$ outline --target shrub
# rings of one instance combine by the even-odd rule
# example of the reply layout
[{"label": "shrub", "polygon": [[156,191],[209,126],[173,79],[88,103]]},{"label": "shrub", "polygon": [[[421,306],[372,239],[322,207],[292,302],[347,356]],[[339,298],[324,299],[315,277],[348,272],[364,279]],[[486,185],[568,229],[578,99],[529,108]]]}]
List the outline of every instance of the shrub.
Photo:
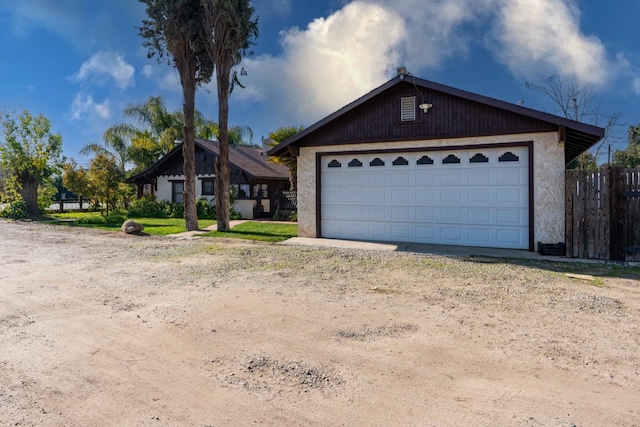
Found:
[{"label": "shrub", "polygon": [[24,200],[20,199],[11,203],[0,212],[0,217],[12,219],[16,220],[23,219],[27,217],[27,205]]},{"label": "shrub", "polygon": [[298,214],[296,209],[295,211],[292,212],[289,217],[289,221],[296,222],[297,222],[298,218]]},{"label": "shrub", "polygon": [[106,224],[122,224],[126,219],[125,215],[121,213],[114,213],[110,214],[104,218]]},{"label": "shrub", "polygon": [[207,199],[202,198],[198,198],[196,202],[197,214],[198,219],[217,219],[216,213],[216,209],[215,205],[211,204]]},{"label": "shrub", "polygon": [[183,218],[184,216],[184,205],[181,203],[170,203],[172,204],[168,204],[168,216],[172,218]]},{"label": "shrub", "polygon": [[128,216],[134,218],[146,217],[151,218],[166,218],[168,215],[167,202],[159,202],[152,196],[146,196],[143,198],[132,202],[128,212]]}]

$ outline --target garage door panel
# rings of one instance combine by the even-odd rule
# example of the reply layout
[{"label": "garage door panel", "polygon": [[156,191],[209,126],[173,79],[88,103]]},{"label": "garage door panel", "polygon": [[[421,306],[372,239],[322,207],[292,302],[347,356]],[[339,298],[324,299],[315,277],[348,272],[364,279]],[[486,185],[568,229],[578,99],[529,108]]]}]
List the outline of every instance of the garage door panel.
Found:
[{"label": "garage door panel", "polygon": [[416,240],[420,242],[433,243],[437,242],[436,235],[437,231],[435,226],[416,226]]},{"label": "garage door panel", "polygon": [[406,172],[394,172],[392,175],[391,182],[393,186],[408,186],[414,184],[414,177],[412,173]]},{"label": "garage door panel", "polygon": [[524,239],[525,235],[524,237],[522,230],[516,229],[498,229],[497,232],[497,242],[505,247],[511,248],[515,248],[519,247],[520,242]]},{"label": "garage door panel", "polygon": [[496,200],[497,204],[502,205],[509,205],[522,206],[526,201],[525,195],[523,189],[517,188],[505,188],[497,190],[496,195]]},{"label": "garage door panel", "polygon": [[350,206],[345,209],[345,215],[344,219],[348,221],[361,221],[362,219],[367,217],[367,213],[369,209],[366,207]]},{"label": "garage door panel", "polygon": [[493,190],[489,188],[474,188],[466,190],[468,194],[467,198],[469,205],[472,206],[480,205],[485,206],[489,205],[492,201],[492,194]]},{"label": "garage door panel", "polygon": [[528,147],[509,147],[450,151],[446,149],[437,151],[379,154],[343,155],[323,156],[321,160],[321,236],[326,237],[386,241],[402,241],[527,249],[529,244],[529,194]]},{"label": "garage door panel", "polygon": [[463,243],[463,229],[456,227],[452,227],[443,226],[441,229],[441,238],[443,243],[459,245]]},{"label": "garage door panel", "polygon": [[384,224],[369,224],[368,228],[369,236],[375,240],[385,240],[386,237],[387,239],[387,231],[386,233],[387,226]]},{"label": "garage door panel", "polygon": [[440,222],[448,224],[455,223],[460,224],[464,222],[463,219],[464,214],[463,213],[463,209],[459,208],[443,208],[440,210],[441,214]]},{"label": "garage door panel", "polygon": [[488,208],[480,209],[476,208],[468,209],[468,218],[469,224],[486,224],[488,225],[492,223],[492,209]]},{"label": "garage door panel", "polygon": [[415,208],[411,207],[397,207],[397,206],[392,209],[392,213],[391,217],[392,221],[405,222],[415,222]]},{"label": "garage door panel", "polygon": [[412,191],[407,189],[401,188],[400,189],[396,189],[392,192],[391,196],[391,200],[394,205],[399,204],[409,204],[412,200]]},{"label": "garage door panel", "polygon": [[526,174],[526,170],[524,171],[520,168],[510,168],[508,169],[500,169],[496,170],[497,178],[497,182],[503,185],[528,185],[528,175]]},{"label": "garage door panel", "polygon": [[431,205],[435,204],[436,200],[436,190],[433,188],[429,188],[419,187],[421,188],[416,188],[415,193],[415,199],[417,204],[421,206],[424,205]]},{"label": "garage door panel", "polygon": [[469,243],[478,246],[485,246],[491,243],[493,230],[489,228],[470,228],[468,231],[468,239]]},{"label": "garage door panel", "polygon": [[[367,200],[369,204],[378,205],[387,205],[390,200],[388,197],[388,190],[384,188],[372,188],[367,191]],[[363,192],[367,190],[363,190]]]},{"label": "garage door panel", "polygon": [[332,188],[327,188],[323,193],[322,200],[324,204],[328,206],[331,205],[344,203],[344,190],[334,187]]},{"label": "garage door panel", "polygon": [[456,188],[440,189],[440,195],[439,200],[443,205],[449,204],[453,204],[460,205],[464,203],[463,193],[463,189],[455,187]]},{"label": "garage door panel", "polygon": [[434,208],[427,208],[419,207],[421,208],[416,208],[416,221],[420,223],[425,222],[435,222],[436,220],[436,209]]},{"label": "garage door panel", "polygon": [[442,170],[440,176],[440,185],[446,186],[453,185],[462,185],[464,181],[463,180],[463,170]]},{"label": "garage door panel", "polygon": [[345,197],[344,201],[348,204],[363,204],[365,201],[365,195],[362,191],[352,187],[349,187],[349,189],[345,191]]},{"label": "garage door panel", "polygon": [[385,186],[387,183],[387,174],[383,171],[376,171],[372,170],[368,172],[367,177],[369,186],[376,186],[374,187]]},{"label": "garage door panel", "polygon": [[408,225],[391,225],[391,238],[395,240],[402,241],[407,241],[412,236],[411,229],[412,227]]},{"label": "garage door panel", "polygon": [[383,207],[371,207],[368,209],[368,213],[366,218],[370,221],[381,221],[381,222],[389,220],[389,218],[387,215],[387,208]]},{"label": "garage door panel", "polygon": [[[419,170],[415,172],[415,183],[418,185],[432,185],[436,184],[436,172],[433,170],[424,171],[426,170]],[[427,166],[422,166],[425,167]]]},{"label": "garage door panel", "polygon": [[478,169],[474,170],[469,170],[467,176],[467,184],[469,185],[478,186],[495,185],[495,179],[493,179],[494,173],[490,170],[485,170]]},{"label": "garage door panel", "polygon": [[329,220],[346,220],[346,207],[338,205],[331,206],[326,206],[323,210],[323,218]]}]

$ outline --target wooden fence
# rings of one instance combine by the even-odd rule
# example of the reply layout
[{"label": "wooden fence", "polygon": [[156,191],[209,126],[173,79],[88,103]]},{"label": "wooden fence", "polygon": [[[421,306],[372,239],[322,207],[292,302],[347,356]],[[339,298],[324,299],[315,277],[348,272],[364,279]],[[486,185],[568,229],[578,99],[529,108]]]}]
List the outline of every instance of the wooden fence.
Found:
[{"label": "wooden fence", "polygon": [[623,261],[640,261],[640,169],[627,169],[619,167],[606,167],[597,170],[589,171],[569,170],[565,174],[566,184],[566,236],[565,241],[567,257]]}]

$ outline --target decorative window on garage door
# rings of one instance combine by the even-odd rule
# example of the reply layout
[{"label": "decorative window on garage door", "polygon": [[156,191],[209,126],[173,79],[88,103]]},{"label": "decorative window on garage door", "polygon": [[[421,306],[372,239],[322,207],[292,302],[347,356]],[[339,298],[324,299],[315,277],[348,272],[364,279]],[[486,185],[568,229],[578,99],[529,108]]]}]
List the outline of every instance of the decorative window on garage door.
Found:
[{"label": "decorative window on garage door", "polygon": [[511,152],[507,152],[498,158],[499,162],[518,162],[520,157]]},{"label": "decorative window on garage door", "polygon": [[447,155],[442,161],[443,164],[459,164],[461,159],[452,154]]},{"label": "decorative window on garage door", "polygon": [[385,162],[378,157],[375,158],[375,159],[370,162],[370,166],[372,167],[383,166],[385,165]]},{"label": "decorative window on garage door", "polygon": [[478,153],[471,157],[469,161],[471,163],[487,163],[489,162],[489,158],[482,154],[482,153]]},{"label": "decorative window on garage door", "polygon": [[392,164],[395,166],[405,166],[409,164],[409,163],[404,157],[400,156],[394,160]]},{"label": "decorative window on garage door", "polygon": [[331,168],[340,168],[342,166],[340,162],[337,160],[335,159],[330,162],[329,161],[328,167]]},{"label": "decorative window on garage door", "polygon": [[434,163],[433,159],[426,155],[417,160],[417,164],[420,165],[433,165]]}]

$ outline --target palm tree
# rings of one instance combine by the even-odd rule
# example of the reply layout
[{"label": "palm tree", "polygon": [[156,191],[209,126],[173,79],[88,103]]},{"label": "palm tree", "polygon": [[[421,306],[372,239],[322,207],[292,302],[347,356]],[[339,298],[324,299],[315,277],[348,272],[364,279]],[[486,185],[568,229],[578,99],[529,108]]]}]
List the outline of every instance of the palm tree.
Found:
[{"label": "palm tree", "polygon": [[[297,185],[297,161],[296,157],[290,156],[272,156],[268,159],[274,163],[285,165],[289,169],[290,191],[296,191]],[[266,144],[272,148],[278,145],[287,139],[302,131],[305,127],[302,126],[298,127],[281,127],[269,134],[270,142]]]},{"label": "palm tree", "polygon": [[[230,206],[229,187],[230,180],[228,116],[229,111],[229,97],[236,83],[241,86],[237,73],[234,68],[239,65],[244,55],[251,54],[249,48],[254,44],[258,34],[258,19],[252,20],[254,9],[251,5],[250,0],[201,0],[204,11],[205,46],[210,59],[214,64],[216,71],[217,92],[219,112],[218,122],[219,128],[219,154],[216,160],[215,169],[217,193],[216,202],[218,231],[228,231]],[[244,70],[239,73],[243,74]]]}]

